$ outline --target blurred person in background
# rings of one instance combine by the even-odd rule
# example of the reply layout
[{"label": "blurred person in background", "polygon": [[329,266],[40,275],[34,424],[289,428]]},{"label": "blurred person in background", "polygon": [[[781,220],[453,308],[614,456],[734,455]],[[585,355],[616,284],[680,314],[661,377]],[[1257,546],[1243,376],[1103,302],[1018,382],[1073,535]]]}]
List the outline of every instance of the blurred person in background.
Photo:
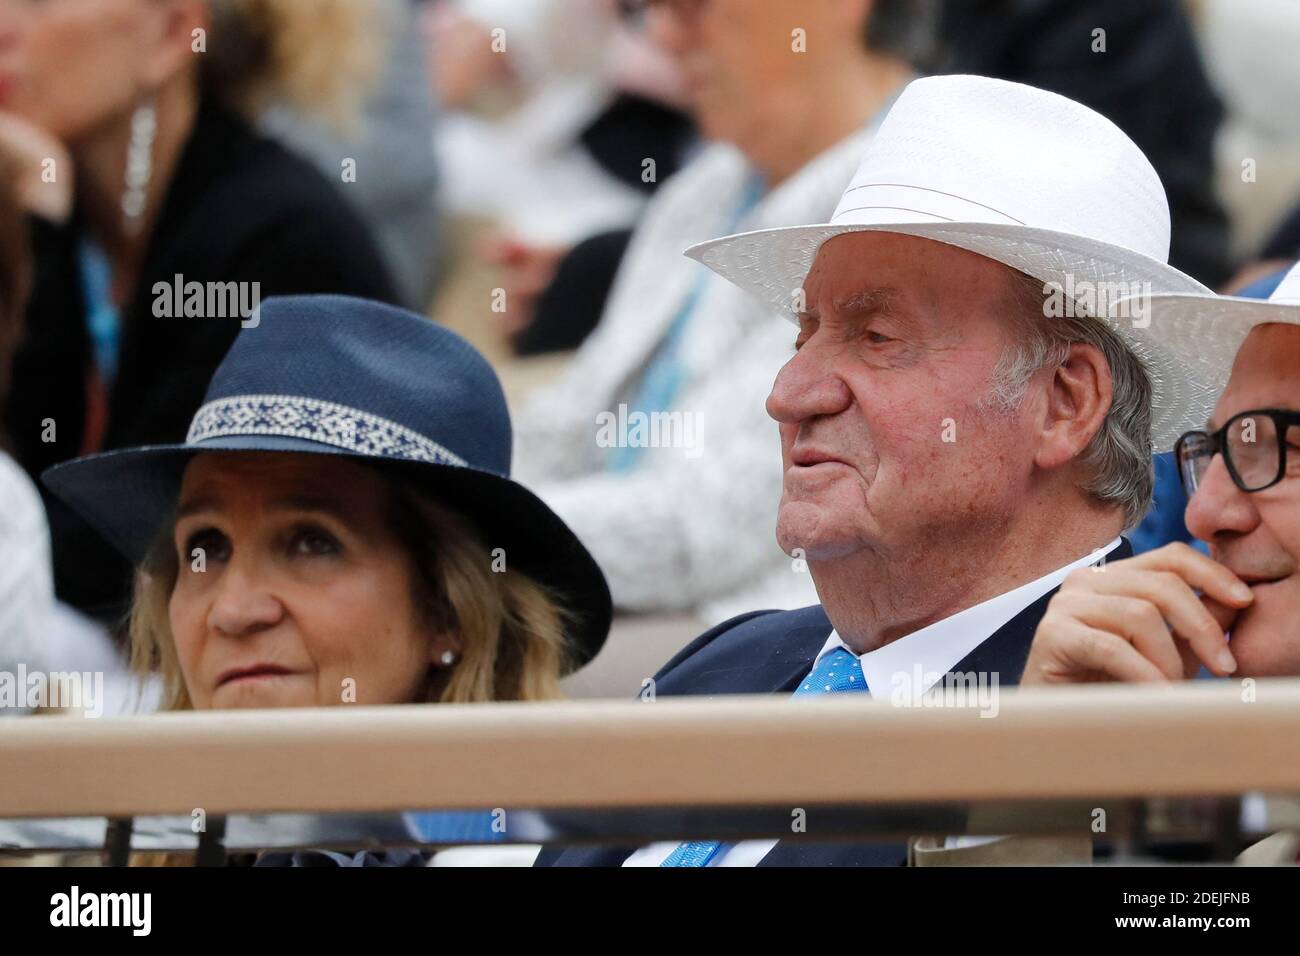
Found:
[{"label": "blurred person in background", "polygon": [[1296,203],[1267,239],[1252,260],[1244,265],[1222,291],[1235,296],[1250,297],[1268,297],[1280,281],[1287,268],[1300,257],[1300,203]]},{"label": "blurred person in background", "polygon": [[1300,88],[1300,60],[1293,55],[1300,42],[1300,5],[1290,0],[1184,0],[1194,19],[1206,65],[1228,112],[1218,135],[1219,192],[1231,216],[1234,254],[1245,263],[1218,291],[1235,296],[1245,294],[1246,287],[1300,258],[1300,111],[1294,107]]},{"label": "blurred person in background", "polygon": [[607,106],[615,94],[606,62],[609,41],[619,27],[614,5],[607,0],[434,0],[425,5],[428,58],[435,98],[447,112],[435,142],[440,164],[445,171],[448,208],[464,214],[486,216],[497,221],[502,231],[537,245],[567,245],[594,232],[631,222],[645,201],[640,190],[610,174],[580,144],[581,133]]},{"label": "blurred person in background", "polygon": [[[339,115],[353,107],[373,72],[372,8],[338,0],[307,4],[294,0],[0,0],[0,138],[24,159],[37,273],[16,358],[6,422],[20,462],[31,474],[62,460],[97,450],[181,439],[211,375],[243,323],[257,321],[251,303],[274,294],[333,291],[392,301],[396,294],[368,233],[333,185],[303,161],[253,131],[247,118],[276,96]],[[76,516],[47,496],[57,592],[62,599],[111,623],[121,616],[130,570]],[[201,290],[186,307],[181,287]]]},{"label": "blurred person in background", "polygon": [[396,287],[399,303],[415,311],[427,310],[441,274],[443,236],[434,148],[435,125],[434,106],[426,80],[425,51],[418,26],[419,0],[346,0],[373,15],[381,49],[376,52],[383,68],[379,79],[359,104],[354,119],[343,126],[282,97],[263,112],[259,128],[315,165],[325,177],[338,183],[343,161],[355,162],[356,175],[345,182],[341,190],[371,231]]},{"label": "blurred person in background", "polygon": [[[54,599],[48,527],[41,498],[30,478],[7,453],[11,445],[0,425],[0,672],[15,674],[21,666],[29,673],[103,672],[105,699],[84,702],[98,713],[114,713],[126,709],[132,689],[125,673],[125,662],[103,629]],[[36,186],[23,180],[20,163],[0,150],[0,411],[4,408],[9,386],[11,360],[22,328],[25,305],[31,282],[31,255],[27,221],[15,192]],[[0,718],[28,712],[26,702],[16,707],[0,706]]]},{"label": "blurred person in background", "polygon": [[[421,316],[374,302],[339,296],[289,296],[267,301],[259,327],[242,330],[212,379],[185,442],[102,453],[55,466],[42,480],[138,567],[130,631],[132,665],[141,676],[160,675],[163,711],[552,699],[560,696],[559,679],[593,658],[605,639],[611,614],[608,590],[597,564],[558,517],[510,475],[510,420],[500,385],[485,359],[455,334]],[[380,854],[377,862],[402,865],[423,862],[421,854]],[[376,862],[371,854],[325,857],[346,866]],[[284,854],[260,862],[306,866],[302,854]]]},{"label": "blurred person in background", "polygon": [[[45,637],[54,605],[49,552],[49,535],[39,495],[28,477],[6,452],[10,445],[0,426],[0,670],[12,671],[12,665],[27,659]],[[13,189],[18,180],[14,163],[7,154],[0,153],[0,411],[4,406],[9,386],[11,357],[20,334],[31,268],[25,219],[18,206]]]},{"label": "blurred person in background", "polygon": [[1229,223],[1215,188],[1215,142],[1225,111],[1209,79],[1190,18],[1181,0],[943,0],[939,27],[944,57],[939,72],[972,73],[1017,81],[1056,92],[1089,106],[1114,122],[1134,140],[1156,168],[1169,199],[1172,229],[1169,263],[1214,288],[1232,274],[1228,251]]},{"label": "blurred person in background", "polygon": [[[688,245],[729,231],[787,225],[829,215],[871,137],[875,123],[930,51],[931,4],[918,0],[818,0],[795,7],[781,0],[675,0],[644,4],[647,33],[673,55],[689,85],[695,120],[711,144],[656,195],[633,237],[605,312],[559,381],[537,392],[520,416],[516,437],[518,472],[575,530],[606,571],[617,607],[635,611],[693,611],[713,621],[750,606],[792,608],[814,600],[813,584],[773,540],[773,509],[780,496],[781,470],[775,430],[762,402],[790,348],[789,337],[761,303],[680,254]],[[601,436],[601,421],[668,413],[698,428],[693,440],[680,434],[672,447],[647,447],[631,434]]]},{"label": "blurred person in background", "polygon": [[[576,348],[598,319],[632,227],[642,213],[646,199],[678,170],[694,140],[690,119],[683,113],[687,94],[675,63],[629,20],[620,19],[622,0],[431,0],[424,9],[434,95],[447,110],[435,142],[447,175],[446,196],[452,212],[489,219],[491,231],[476,244],[476,254],[499,271],[510,308],[498,316],[515,350],[523,355]],[[642,165],[647,156],[654,159],[653,170]]]},{"label": "blurred person in background", "polygon": [[[1190,19],[1180,0],[1154,0],[1139,4],[1115,0],[941,0],[933,72],[977,74],[1003,78],[1058,92],[1101,112],[1126,131],[1153,162],[1169,195],[1173,227],[1170,263],[1213,287],[1230,275],[1228,219],[1216,194],[1214,145],[1225,112],[1207,74]],[[508,248],[520,265],[506,276],[537,301],[535,318],[527,309],[512,310],[507,319],[521,355],[580,341],[589,326],[583,302],[603,302],[609,286],[600,281],[622,253],[619,236],[603,236],[575,252],[577,262],[530,254],[526,246]],[[566,338],[549,333],[557,325],[572,329]],[[1173,475],[1166,462],[1160,462],[1161,475]]]}]

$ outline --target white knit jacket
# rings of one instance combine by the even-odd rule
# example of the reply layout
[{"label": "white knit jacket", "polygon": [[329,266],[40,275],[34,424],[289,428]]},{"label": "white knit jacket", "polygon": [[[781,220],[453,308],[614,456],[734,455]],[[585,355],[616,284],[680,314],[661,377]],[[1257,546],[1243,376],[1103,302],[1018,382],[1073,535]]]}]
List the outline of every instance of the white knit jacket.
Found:
[{"label": "white knit jacket", "polygon": [[[694,610],[710,620],[745,609],[797,607],[817,602],[810,575],[778,549],[773,529],[783,481],[778,432],[764,408],[776,372],[792,353],[796,329],[757,301],[681,254],[687,246],[728,232],[750,168],[735,147],[712,144],[662,188],[649,207],[627,251],[601,320],[559,381],[535,393],[516,421],[515,476],[536,491],[574,530],[605,570],[617,607],[643,611]],[[598,413],[619,411],[703,272],[708,279],[680,347],[684,378],[671,410],[693,412],[699,427],[698,449],[646,448],[634,469],[619,473],[606,470],[607,449],[597,445]],[[761,199],[735,231],[828,221],[872,134],[867,129],[840,141]]]}]

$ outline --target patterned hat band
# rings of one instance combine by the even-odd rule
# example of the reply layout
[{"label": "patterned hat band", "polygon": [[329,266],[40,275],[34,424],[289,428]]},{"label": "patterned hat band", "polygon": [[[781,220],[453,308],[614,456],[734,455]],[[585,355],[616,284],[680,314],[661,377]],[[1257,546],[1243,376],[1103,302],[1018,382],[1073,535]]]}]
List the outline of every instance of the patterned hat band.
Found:
[{"label": "patterned hat band", "polygon": [[356,408],[317,399],[287,395],[257,394],[232,396],[206,403],[195,413],[185,443],[190,446],[210,439],[234,436],[276,436],[307,440],[336,447],[362,456],[419,461],[465,467],[466,461],[436,442],[396,422]]}]

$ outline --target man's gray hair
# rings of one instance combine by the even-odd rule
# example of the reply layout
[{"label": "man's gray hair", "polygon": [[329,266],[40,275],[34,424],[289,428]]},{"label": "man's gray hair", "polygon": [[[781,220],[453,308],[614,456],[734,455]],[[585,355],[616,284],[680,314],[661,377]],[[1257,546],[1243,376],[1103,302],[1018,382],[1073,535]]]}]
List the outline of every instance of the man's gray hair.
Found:
[{"label": "man's gray hair", "polygon": [[937,63],[939,52],[939,0],[875,0],[867,19],[864,36],[866,48],[871,52],[895,56],[922,72],[932,69]]},{"label": "man's gray hair", "polygon": [[1012,300],[1020,341],[1006,349],[993,373],[991,395],[1005,409],[1015,409],[1024,398],[1030,378],[1037,370],[1058,365],[1066,360],[1071,344],[1082,343],[1098,348],[1108,363],[1113,383],[1112,404],[1102,426],[1078,459],[1091,476],[1082,489],[1098,500],[1123,505],[1127,529],[1137,526],[1150,508],[1154,482],[1151,434],[1152,385],[1148,370],[1141,360],[1105,322],[1086,316],[1080,303],[1075,303],[1075,317],[1047,317],[1043,282],[1018,271],[1012,276]]}]

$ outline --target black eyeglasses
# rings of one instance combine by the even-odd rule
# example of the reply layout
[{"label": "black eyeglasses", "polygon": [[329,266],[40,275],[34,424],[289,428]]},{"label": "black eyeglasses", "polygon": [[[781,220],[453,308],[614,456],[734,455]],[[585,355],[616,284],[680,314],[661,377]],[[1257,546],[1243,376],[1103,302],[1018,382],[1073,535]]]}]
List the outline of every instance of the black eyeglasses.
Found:
[{"label": "black eyeglasses", "polygon": [[[1195,493],[1217,454],[1222,454],[1229,473],[1237,487],[1248,493],[1264,490],[1281,481],[1286,472],[1288,441],[1300,443],[1300,432],[1290,431],[1300,426],[1300,412],[1282,409],[1264,409],[1238,413],[1216,432],[1192,431],[1181,436],[1174,449],[1182,486],[1189,498]],[[1300,457],[1300,444],[1291,446]]]}]

